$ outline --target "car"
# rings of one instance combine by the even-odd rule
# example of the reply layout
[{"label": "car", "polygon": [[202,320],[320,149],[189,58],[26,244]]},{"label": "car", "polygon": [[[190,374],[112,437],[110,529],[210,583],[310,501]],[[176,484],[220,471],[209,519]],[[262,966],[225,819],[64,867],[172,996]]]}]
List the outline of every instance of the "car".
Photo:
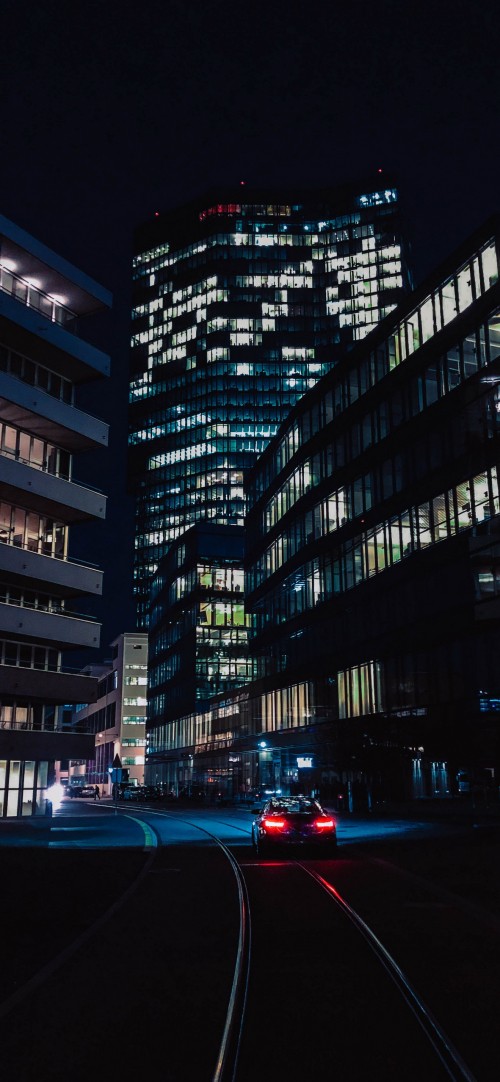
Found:
[{"label": "car", "polygon": [[158,801],[162,799],[162,792],[159,786],[153,785],[141,785],[142,794],[141,798],[146,801]]},{"label": "car", "polygon": [[140,785],[130,790],[134,793],[134,798],[142,802],[149,801],[153,800],[153,790],[151,786]]},{"label": "car", "polygon": [[91,798],[95,796],[95,785],[82,785],[77,795],[80,797]]},{"label": "car", "polygon": [[137,786],[130,786],[123,789],[122,794],[123,799],[126,800],[137,801],[142,799],[142,794],[141,787]]},{"label": "car", "polygon": [[266,801],[260,809],[252,809],[256,816],[252,824],[252,843],[256,854],[260,856],[275,852],[290,850],[331,856],[335,854],[337,843],[336,823],[334,817],[323,809],[316,799],[304,796],[279,797],[274,796]]},{"label": "car", "polygon": [[65,795],[72,799],[79,797],[81,793],[82,786],[78,784],[69,784],[66,788]]}]

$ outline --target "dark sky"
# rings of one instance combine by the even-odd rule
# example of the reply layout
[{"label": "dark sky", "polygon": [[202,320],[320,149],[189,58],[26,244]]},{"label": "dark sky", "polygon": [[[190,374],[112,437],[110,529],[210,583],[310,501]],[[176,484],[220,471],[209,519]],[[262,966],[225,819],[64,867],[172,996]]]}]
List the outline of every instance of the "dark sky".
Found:
[{"label": "dark sky", "polygon": [[491,214],[500,210],[499,165],[500,81],[498,71],[500,5],[440,0],[411,5],[401,0],[326,2],[194,0],[40,0],[14,4],[0,1],[2,60],[0,71],[1,212],[110,289],[115,297],[113,313],[106,319],[101,342],[112,355],[112,377],[107,388],[97,384],[94,412],[112,424],[106,481],[96,480],[110,493],[108,523],[81,533],[90,558],[105,566],[102,649],[122,630],[132,630],[134,618],[131,596],[132,505],[124,487],[131,257],[133,229],[154,214],[191,198],[213,184],[245,180],[248,185],[333,186],[381,168],[396,175],[411,234],[415,277],[418,282]]}]

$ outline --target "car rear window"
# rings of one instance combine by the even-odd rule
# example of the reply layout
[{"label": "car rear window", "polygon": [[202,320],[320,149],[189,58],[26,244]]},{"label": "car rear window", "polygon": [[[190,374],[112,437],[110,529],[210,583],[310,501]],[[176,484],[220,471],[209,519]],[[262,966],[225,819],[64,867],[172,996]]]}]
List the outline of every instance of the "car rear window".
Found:
[{"label": "car rear window", "polygon": [[319,808],[314,802],[305,800],[295,800],[291,799],[285,802],[271,802],[268,810],[273,813],[296,814],[318,814]]}]

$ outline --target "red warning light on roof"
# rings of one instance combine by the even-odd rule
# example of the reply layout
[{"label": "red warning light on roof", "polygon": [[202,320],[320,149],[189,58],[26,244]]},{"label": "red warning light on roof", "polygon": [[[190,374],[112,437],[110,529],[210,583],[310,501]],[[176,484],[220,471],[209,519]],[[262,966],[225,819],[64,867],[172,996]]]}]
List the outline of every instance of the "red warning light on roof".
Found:
[{"label": "red warning light on roof", "polygon": [[155,211],[155,217],[159,217],[159,213],[161,212]]},{"label": "red warning light on roof", "polygon": [[246,182],[243,180],[241,180],[240,183],[240,185],[244,186]]}]

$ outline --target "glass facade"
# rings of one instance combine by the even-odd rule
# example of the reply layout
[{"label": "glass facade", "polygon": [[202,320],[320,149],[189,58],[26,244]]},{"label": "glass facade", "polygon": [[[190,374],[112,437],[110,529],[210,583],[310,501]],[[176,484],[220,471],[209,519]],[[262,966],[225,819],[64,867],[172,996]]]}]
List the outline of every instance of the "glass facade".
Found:
[{"label": "glass facade", "polygon": [[[427,351],[426,319],[431,320],[435,347],[439,332],[488,293],[499,279],[495,239],[491,239],[442,286],[435,290],[364,355],[338,366],[328,379],[321,397],[302,403],[274,450],[256,470],[249,487],[251,505],[263,500],[259,517],[251,515],[250,534],[266,539],[263,552],[253,561],[246,583],[251,598],[275,573],[275,589],[254,605],[255,630],[271,623],[275,627],[391,568],[409,556],[487,520],[500,511],[498,466],[495,458],[475,472],[467,450],[474,442],[479,446],[485,434],[495,439],[498,428],[497,393],[489,382],[488,368],[500,358],[500,310],[495,308],[465,333],[444,341],[442,350]],[[474,407],[447,417],[440,434],[418,424],[430,407],[449,406],[450,396],[471,379],[480,380]],[[420,502],[416,496],[432,474],[444,477],[447,483],[427,491]],[[448,294],[456,302],[447,319],[436,319]],[[316,540],[329,538],[324,553],[308,558]],[[460,305],[460,280],[474,284]],[[404,427],[413,424],[414,438],[408,447]],[[450,452],[461,470],[446,469]],[[405,505],[403,494],[411,491],[416,499]],[[419,365],[408,372],[412,357]],[[260,667],[265,669],[270,659],[268,654]],[[282,480],[277,488],[274,481],[278,474]]]},{"label": "glass facade", "polygon": [[[379,800],[457,795],[461,768],[498,781],[500,770],[498,736],[500,607],[500,317],[499,236],[487,225],[441,270],[399,307],[395,315],[345,355],[297,404],[247,476],[245,602],[250,619],[249,640],[256,677],[244,688],[157,730],[153,754],[167,772],[182,763],[181,748],[189,749],[191,775],[200,784],[212,777],[230,794],[255,791],[264,766],[268,785],[318,787],[329,800],[361,791],[366,807]],[[305,781],[293,764],[309,756],[315,764]]]},{"label": "glass facade", "polygon": [[0,759],[0,817],[6,817],[15,818],[40,814],[45,814],[47,805],[50,768],[49,762]]},{"label": "glass facade", "polygon": [[172,541],[201,519],[217,524],[242,525],[246,509],[244,476],[298,399],[326,373],[345,349],[362,338],[394,308],[408,282],[400,242],[398,192],[378,175],[368,183],[328,192],[290,195],[252,191],[242,185],[227,195],[209,196],[171,214],[161,215],[137,232],[133,270],[134,295],[131,359],[129,458],[131,485],[136,497],[134,581],[139,627],[148,626],[149,582]]},{"label": "glass facade", "polygon": [[248,657],[248,632],[243,593],[244,577],[244,535],[241,527],[218,527],[213,524],[202,523],[190,528],[179,542],[174,542],[168,554],[161,562],[152,584],[149,641],[148,735],[150,747],[156,745],[158,728],[202,704],[215,695],[232,691],[247,683],[251,675],[251,663]]}]

